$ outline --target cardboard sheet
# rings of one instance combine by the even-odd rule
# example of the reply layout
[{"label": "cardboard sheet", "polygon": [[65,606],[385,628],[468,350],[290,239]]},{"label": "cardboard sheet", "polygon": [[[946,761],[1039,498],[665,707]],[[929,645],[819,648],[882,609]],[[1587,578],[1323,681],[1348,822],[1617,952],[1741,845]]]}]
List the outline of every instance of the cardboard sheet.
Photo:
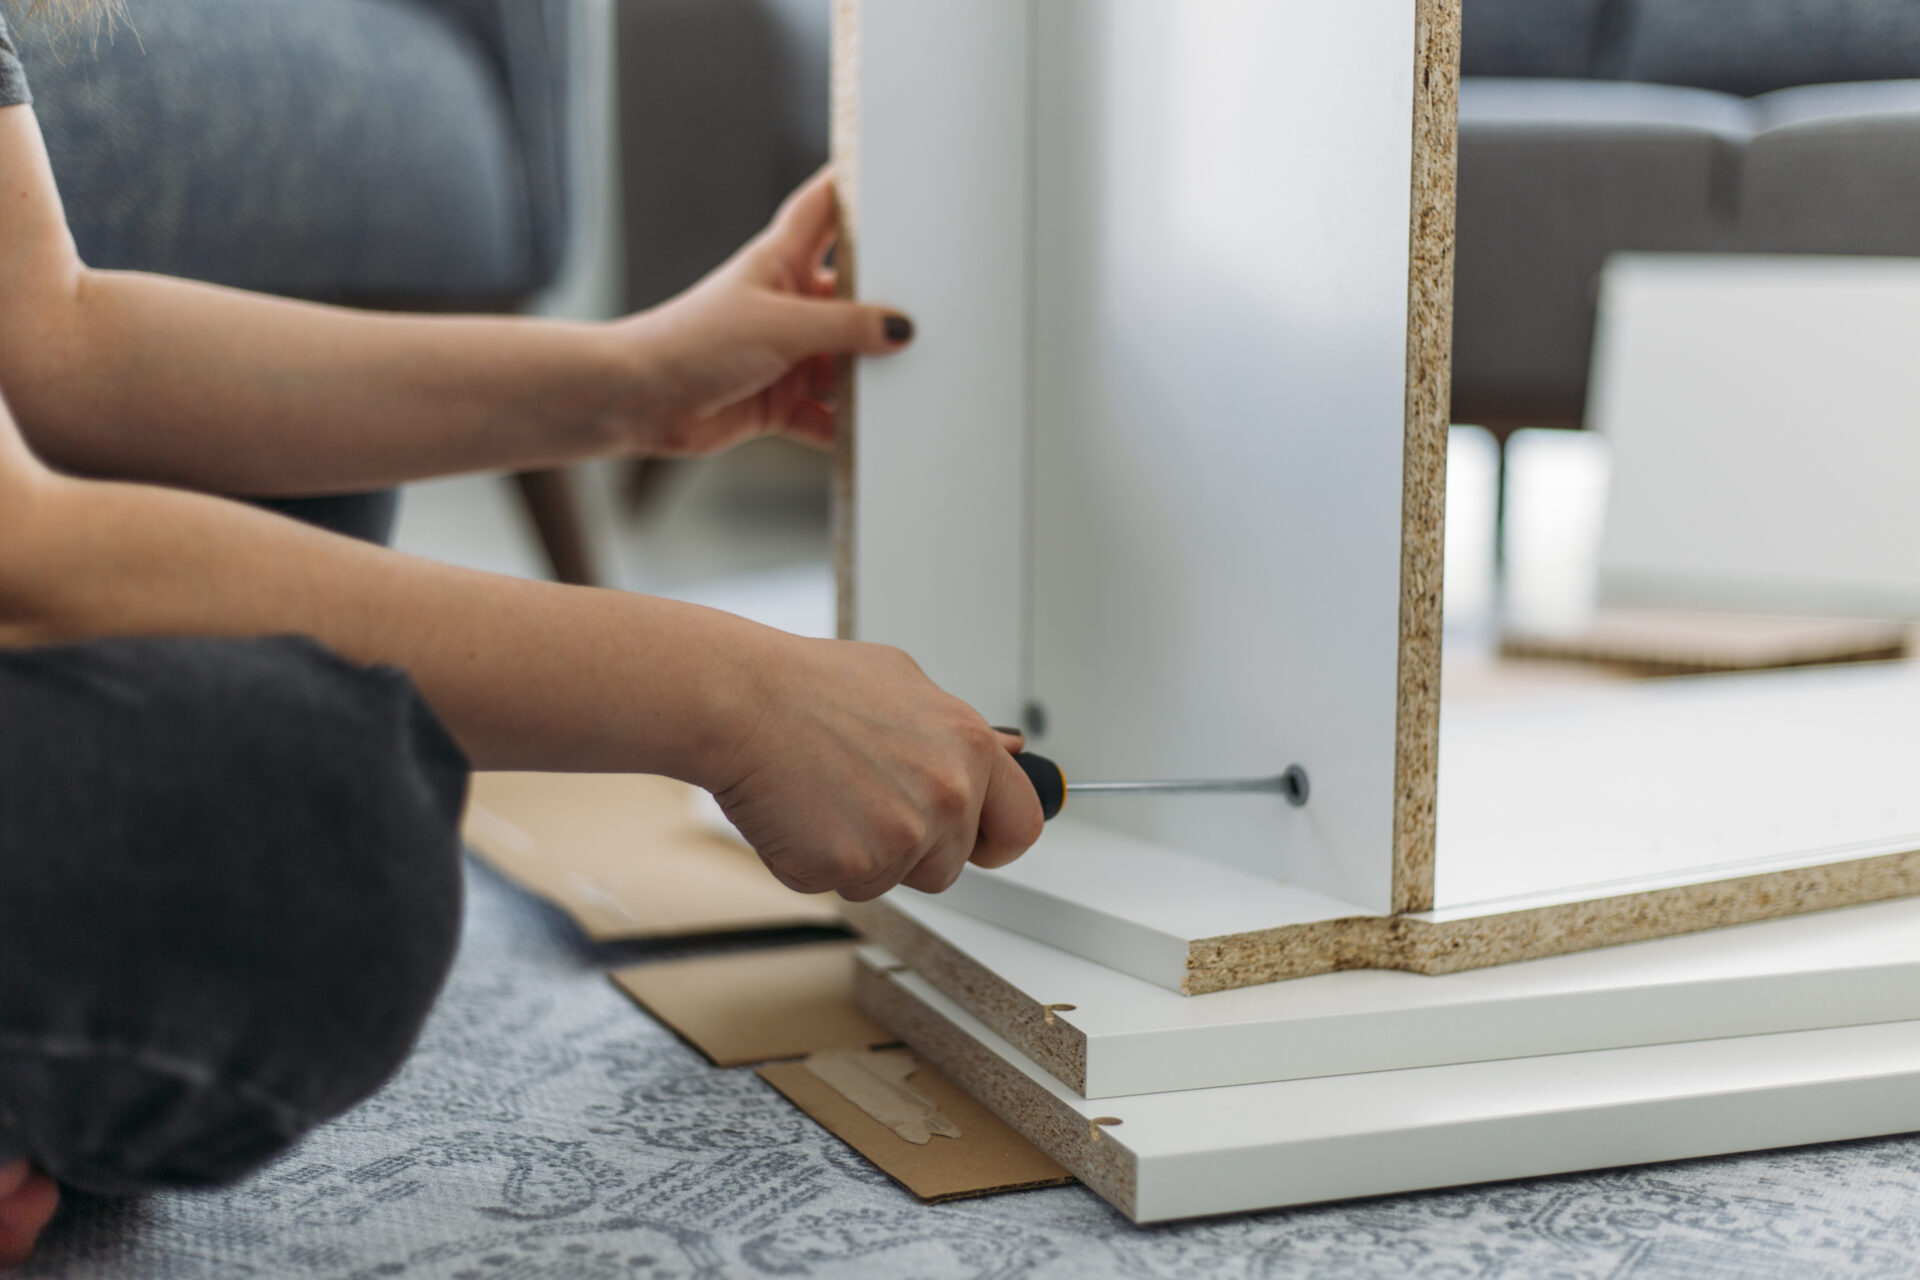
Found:
[{"label": "cardboard sheet", "polygon": [[897,1039],[855,1008],[853,990],[855,942],[833,942],[771,948],[695,959],[628,966],[610,974],[614,983],[718,1066],[727,1067],[790,1058],[833,1047],[886,1045]]},{"label": "cardboard sheet", "polygon": [[[782,1062],[760,1068],[758,1074],[793,1103],[920,1199],[932,1202],[1073,1182],[1072,1176],[946,1078],[903,1049],[867,1051],[876,1057],[912,1060],[906,1082],[961,1135],[955,1138],[935,1131],[923,1145],[906,1140],[814,1072],[805,1061]],[[876,1064],[871,1076],[882,1079],[899,1076],[899,1064]]]},{"label": "cardboard sheet", "polygon": [[1505,656],[1578,660],[1618,667],[1640,675],[1698,674],[1891,659],[1906,656],[1912,635],[1907,624],[1890,620],[1782,616],[1720,612],[1610,608],[1601,610],[1584,629],[1566,634],[1508,633],[1501,641]]},{"label": "cardboard sheet", "polygon": [[773,879],[749,848],[702,825],[692,806],[694,788],[674,780],[648,776],[515,773],[475,774],[465,833],[471,846],[506,875],[560,907],[596,942],[840,923],[835,897],[796,894]]}]

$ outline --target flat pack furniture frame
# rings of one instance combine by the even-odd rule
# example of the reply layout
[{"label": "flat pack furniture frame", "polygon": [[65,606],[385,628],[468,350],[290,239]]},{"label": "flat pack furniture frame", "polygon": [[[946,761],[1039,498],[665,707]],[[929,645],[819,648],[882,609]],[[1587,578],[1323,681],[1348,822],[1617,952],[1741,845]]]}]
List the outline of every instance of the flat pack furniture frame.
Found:
[{"label": "flat pack furniture frame", "polygon": [[[970,869],[944,902],[1005,928],[1175,991],[1195,994],[1362,966],[1442,973],[1920,892],[1920,789],[1912,788],[1920,682],[1903,667],[1682,680],[1440,710],[1441,567],[1458,37],[1456,0],[1357,0],[1337,6],[1250,0],[839,0],[834,144],[844,219],[842,286],[913,312],[914,348],[850,374],[837,500],[841,634],[897,644],[997,724],[1018,721],[1075,776],[1224,776],[1308,769],[1313,798],[1298,810],[1276,797],[1074,799],[1028,857],[1001,872]],[[852,913],[862,928],[904,927],[885,898]]]},{"label": "flat pack furniture frame", "polygon": [[861,1006],[1132,1220],[1151,1222],[1605,1167],[1866,1137],[1920,1128],[1920,1021],[1899,1021],[1085,1100],[1040,1068],[928,982],[876,947],[861,955]]}]

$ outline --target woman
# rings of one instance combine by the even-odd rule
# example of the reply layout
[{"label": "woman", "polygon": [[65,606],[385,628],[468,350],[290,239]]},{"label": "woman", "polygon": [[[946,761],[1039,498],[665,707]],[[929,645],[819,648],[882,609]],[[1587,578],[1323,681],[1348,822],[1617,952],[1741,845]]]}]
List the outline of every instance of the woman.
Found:
[{"label": "woman", "polygon": [[[603,327],[503,318],[424,318],[356,313],[82,265],[68,233],[19,61],[0,17],[0,1260],[23,1258],[53,1212],[61,1182],[111,1194],[222,1181],[246,1172],[376,1088],[406,1053],[449,964],[458,923],[458,823],[467,767],[658,772],[710,789],[784,884],[864,901],[897,884],[944,890],[968,861],[999,866],[1021,854],[1043,825],[1036,797],[1007,752],[1019,742],[931,684],[903,653],[874,646],[800,639],[709,610],[646,597],[505,579],[416,560],[206,494],[339,494],[453,472],[550,466],[597,456],[712,453],[765,433],[829,441],[828,356],[895,352],[913,335],[902,315],[834,298],[823,260],[835,234],[833,192],[824,174],[793,195],[766,231],[692,291],[656,309]],[[42,0],[77,18],[88,0]]]}]

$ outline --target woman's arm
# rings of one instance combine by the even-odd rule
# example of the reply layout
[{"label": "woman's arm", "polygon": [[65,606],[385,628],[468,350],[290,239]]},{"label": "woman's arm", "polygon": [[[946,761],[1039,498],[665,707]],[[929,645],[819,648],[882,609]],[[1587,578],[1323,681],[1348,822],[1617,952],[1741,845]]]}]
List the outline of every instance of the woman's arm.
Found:
[{"label": "woman's arm", "polygon": [[824,177],[795,195],[768,231],[696,289],[657,310],[606,326],[513,318],[385,315],[283,300],[154,276],[87,269],[76,253],[31,107],[0,108],[0,378],[28,440],[47,462],[70,471],[250,495],[350,491],[456,472],[545,466],[602,455],[712,451],[751,435],[785,431],[818,441],[830,433],[827,370],[810,356],[895,350],[910,330],[884,309],[831,300],[819,263],[833,237],[835,202]]},{"label": "woman's arm", "polygon": [[1037,837],[1042,821],[1036,797],[999,737],[973,709],[937,689],[903,653],[877,646],[800,639],[713,610],[637,595],[502,578],[422,561],[275,518],[239,504],[182,491],[59,477],[32,460],[0,404],[0,645],[28,645],[112,634],[308,634],[357,661],[403,666],[480,768],[661,772],[713,790],[776,875],[795,888],[869,898],[900,882],[933,892],[945,888],[968,860],[994,866],[1012,860]]}]

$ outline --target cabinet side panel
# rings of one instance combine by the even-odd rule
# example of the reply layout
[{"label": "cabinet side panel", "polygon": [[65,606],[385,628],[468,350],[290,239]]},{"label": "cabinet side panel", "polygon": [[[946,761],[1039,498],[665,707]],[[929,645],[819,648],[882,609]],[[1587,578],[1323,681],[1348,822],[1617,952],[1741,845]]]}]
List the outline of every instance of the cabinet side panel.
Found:
[{"label": "cabinet side panel", "polygon": [[1412,188],[1408,292],[1406,407],[1392,909],[1397,912],[1422,911],[1433,907],[1441,663],[1443,538],[1446,454],[1450,407],[1460,14],[1459,0],[1416,0]]},{"label": "cabinet side panel", "polygon": [[1030,0],[863,0],[842,10],[838,96],[840,153],[852,176],[847,191],[859,292],[864,299],[898,306],[916,321],[916,340],[906,352],[861,362],[852,376],[858,424],[852,424],[842,518],[852,522],[843,560],[843,635],[902,646],[937,682],[1002,724],[1019,718],[1022,650],[1028,319]]},{"label": "cabinet side panel", "polygon": [[1082,778],[1271,775],[1298,761],[1312,775],[1311,803],[1297,810],[1277,796],[1086,798],[1078,817],[1383,912],[1393,907],[1402,576],[1403,455],[1408,443],[1409,270],[1416,0],[1355,0],[1335,5],[1278,5],[1269,0],[1051,0],[1040,6],[1036,38],[1033,694],[1049,726],[1037,743]]},{"label": "cabinet side panel", "polygon": [[[834,251],[836,292],[843,298],[858,297],[857,248],[858,244],[860,20],[864,0],[833,0],[830,149],[840,221],[840,239]],[[836,594],[836,632],[840,639],[854,639],[855,501],[854,497],[856,390],[853,359],[839,360],[834,385],[839,411],[831,483],[831,532]]]}]

